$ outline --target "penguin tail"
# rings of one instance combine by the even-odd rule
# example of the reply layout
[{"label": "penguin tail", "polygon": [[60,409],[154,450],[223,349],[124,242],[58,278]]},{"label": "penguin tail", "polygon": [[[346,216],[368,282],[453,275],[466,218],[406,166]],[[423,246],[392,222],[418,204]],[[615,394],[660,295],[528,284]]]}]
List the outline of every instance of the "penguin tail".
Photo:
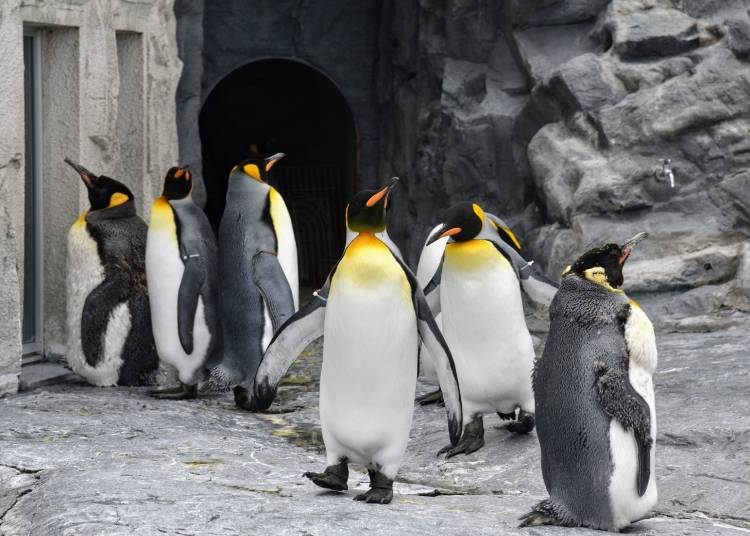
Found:
[{"label": "penguin tail", "polygon": [[566,526],[568,527],[577,525],[574,518],[570,514],[565,506],[555,502],[551,499],[547,499],[542,501],[533,507],[532,511],[520,517],[520,521],[519,528],[546,525]]}]

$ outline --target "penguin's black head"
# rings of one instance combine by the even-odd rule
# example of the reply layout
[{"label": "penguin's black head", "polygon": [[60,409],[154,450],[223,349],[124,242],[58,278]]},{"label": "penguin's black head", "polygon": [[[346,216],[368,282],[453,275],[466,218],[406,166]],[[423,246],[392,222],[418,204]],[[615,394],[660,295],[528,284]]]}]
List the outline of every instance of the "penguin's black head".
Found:
[{"label": "penguin's black head", "polygon": [[393,177],[390,184],[380,190],[363,190],[356,194],[348,204],[346,210],[346,220],[347,226],[351,231],[358,232],[371,232],[375,233],[384,231],[386,227],[386,212],[390,191],[394,188],[398,181],[398,177]]},{"label": "penguin's black head", "polygon": [[64,161],[72,167],[78,172],[87,188],[91,210],[97,210],[115,207],[123,204],[134,199],[132,192],[122,183],[109,177],[95,175],[79,164],[78,164],[65,157]]},{"label": "penguin's black head", "polygon": [[484,224],[485,216],[483,209],[477,203],[465,202],[461,202],[452,206],[445,212],[443,225],[433,233],[427,244],[430,244],[441,238],[450,237],[455,241],[461,242],[470,240],[476,237],[482,230]]},{"label": "penguin's black head", "polygon": [[192,179],[192,175],[188,167],[171,167],[166,174],[162,195],[169,200],[176,200],[188,197],[191,193],[193,184]]},{"label": "penguin's black head", "polygon": [[271,156],[265,158],[255,151],[249,157],[233,168],[232,173],[241,172],[253,179],[260,182],[265,182],[272,167],[286,155],[283,153],[277,153]]},{"label": "penguin's black head", "polygon": [[641,232],[636,235],[621,245],[612,243],[587,251],[582,255],[569,267],[563,272],[563,276],[574,274],[611,289],[617,289],[624,283],[622,269],[636,244],[647,237],[649,233]]}]

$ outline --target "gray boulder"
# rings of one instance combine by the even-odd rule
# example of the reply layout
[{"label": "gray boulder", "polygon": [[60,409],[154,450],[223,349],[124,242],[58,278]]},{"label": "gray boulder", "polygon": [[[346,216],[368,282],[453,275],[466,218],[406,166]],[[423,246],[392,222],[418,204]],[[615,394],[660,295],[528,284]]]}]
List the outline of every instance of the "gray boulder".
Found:
[{"label": "gray boulder", "polygon": [[616,7],[622,3],[615,2],[609,10],[603,26],[610,33],[614,51],[623,59],[627,59],[678,55],[697,48],[700,43],[697,21],[688,15],[676,9],[657,7],[623,13]]}]

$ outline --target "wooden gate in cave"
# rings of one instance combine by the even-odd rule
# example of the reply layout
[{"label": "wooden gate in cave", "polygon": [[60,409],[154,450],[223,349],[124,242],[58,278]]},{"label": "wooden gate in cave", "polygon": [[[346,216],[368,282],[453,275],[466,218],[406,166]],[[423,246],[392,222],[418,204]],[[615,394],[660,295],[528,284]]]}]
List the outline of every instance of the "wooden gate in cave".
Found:
[{"label": "wooden gate in cave", "polygon": [[332,266],[341,257],[345,239],[345,213],[347,187],[345,167],[332,165],[286,166],[281,163],[273,172],[269,181],[282,195],[289,211],[293,224],[298,251],[300,284],[319,288],[323,284]]}]

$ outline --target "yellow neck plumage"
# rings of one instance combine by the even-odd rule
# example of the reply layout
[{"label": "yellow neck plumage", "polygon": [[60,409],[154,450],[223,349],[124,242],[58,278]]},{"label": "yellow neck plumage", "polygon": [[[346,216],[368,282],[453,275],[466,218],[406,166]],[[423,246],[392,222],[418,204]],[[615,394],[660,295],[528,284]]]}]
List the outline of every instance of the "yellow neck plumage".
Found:
[{"label": "yellow neck plumage", "polygon": [[604,267],[593,267],[584,271],[584,277],[588,280],[601,286],[613,292],[624,294],[624,292],[620,289],[612,287],[608,280]]}]

